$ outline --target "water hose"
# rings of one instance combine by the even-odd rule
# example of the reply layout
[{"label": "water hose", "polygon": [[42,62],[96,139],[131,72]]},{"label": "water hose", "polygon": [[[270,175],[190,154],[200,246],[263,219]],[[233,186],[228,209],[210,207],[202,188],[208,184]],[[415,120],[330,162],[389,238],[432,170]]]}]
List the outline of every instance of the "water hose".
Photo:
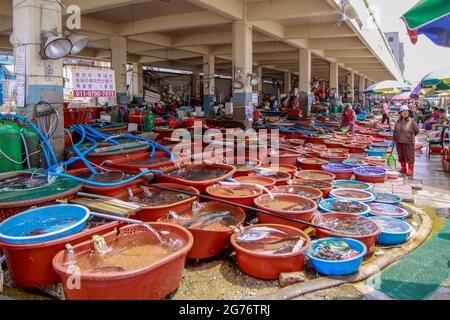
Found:
[{"label": "water hose", "polygon": [[202,198],[207,200],[220,202],[226,204],[240,207],[244,209],[260,212],[271,216],[289,221],[306,225],[319,229],[325,230],[331,232],[341,234],[341,232],[333,229],[314,224],[310,222],[305,221],[281,215],[262,209],[260,209],[233,202],[204,195],[198,194],[183,190],[167,187],[157,185],[141,184],[144,186],[158,189],[168,191],[184,194],[189,196]]}]

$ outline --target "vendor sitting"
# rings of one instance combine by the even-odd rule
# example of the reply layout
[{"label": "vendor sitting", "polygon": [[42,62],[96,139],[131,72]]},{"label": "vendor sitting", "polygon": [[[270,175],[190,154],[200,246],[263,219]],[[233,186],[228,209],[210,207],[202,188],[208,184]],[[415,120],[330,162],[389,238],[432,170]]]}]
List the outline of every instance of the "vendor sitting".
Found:
[{"label": "vendor sitting", "polygon": [[341,125],[341,129],[344,128],[348,127],[349,129],[349,133],[354,135],[355,131],[355,127],[356,115],[351,104],[347,103],[345,106],[342,116]]},{"label": "vendor sitting", "polygon": [[439,123],[440,119],[440,113],[438,109],[436,107],[430,119],[426,121],[425,126],[425,130],[430,131],[432,130],[433,126],[434,125]]}]

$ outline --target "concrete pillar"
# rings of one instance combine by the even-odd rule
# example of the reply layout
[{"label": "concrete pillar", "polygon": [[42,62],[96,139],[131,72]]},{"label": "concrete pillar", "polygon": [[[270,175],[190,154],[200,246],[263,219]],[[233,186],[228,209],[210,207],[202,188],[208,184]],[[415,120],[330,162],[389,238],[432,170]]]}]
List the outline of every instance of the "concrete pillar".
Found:
[{"label": "concrete pillar", "polygon": [[339,78],[339,68],[337,63],[332,63],[334,62],[330,63],[330,90],[335,89],[336,95],[337,95],[336,98],[339,94],[339,88],[338,84]]},{"label": "concrete pillar", "polygon": [[360,75],[359,78],[359,89],[360,101],[364,106],[366,103],[366,95],[364,94],[363,93],[366,88],[365,85],[365,77],[362,75]]},{"label": "concrete pillar", "polygon": [[203,69],[204,77],[203,86],[204,90],[203,95],[204,96],[203,101],[203,110],[207,117],[212,112],[215,99],[215,57],[212,55],[205,55],[203,58]]},{"label": "concrete pillar", "polygon": [[199,99],[201,95],[200,92],[200,72],[196,71],[194,71],[192,75],[192,96],[197,99],[198,97]]},{"label": "concrete pillar", "polygon": [[260,105],[262,103],[263,95],[263,89],[264,85],[263,76],[263,68],[262,66],[258,66],[256,72],[258,76],[261,80],[259,84],[255,87],[255,89],[258,94],[258,99]]},{"label": "concrete pillar", "polygon": [[50,140],[59,162],[63,159],[64,146],[63,85],[63,60],[43,60],[40,55],[41,49],[41,32],[51,31],[62,35],[62,20],[61,5],[55,0],[13,0],[13,40],[16,74],[18,84],[17,91],[17,101],[16,112],[25,115],[31,115],[33,105],[41,101],[50,103],[55,110],[59,120],[56,130]]},{"label": "concrete pillar", "polygon": [[237,80],[238,79],[244,83],[244,87],[241,89],[233,89],[233,100],[234,106],[233,119],[245,121],[247,120],[246,110],[246,106],[250,106],[252,101],[252,95],[253,89],[247,76],[253,72],[253,38],[252,36],[253,32],[252,25],[246,21],[235,21],[233,24],[233,79]]},{"label": "concrete pillar", "polygon": [[355,73],[354,71],[350,71],[348,74],[347,78],[348,92],[349,90],[348,98],[348,102],[350,103],[354,103],[355,101],[355,89],[354,91],[355,85]]},{"label": "concrete pillar", "polygon": [[311,93],[311,83],[312,75],[311,68],[312,70],[311,59],[311,50],[307,49],[300,49],[299,54],[299,87],[300,91],[306,92],[309,96]]},{"label": "concrete pillar", "polygon": [[284,72],[284,91],[288,96],[292,89],[292,82],[291,73],[289,72]]},{"label": "concrete pillar", "polygon": [[126,38],[117,35],[110,38],[111,48],[111,65],[115,72],[116,89],[118,104],[122,99],[122,97],[126,98],[128,96],[127,83],[127,76],[126,72],[127,68],[127,43]]},{"label": "concrete pillar", "polygon": [[137,102],[142,103],[144,100],[144,89],[143,66],[142,64],[134,63],[133,66],[133,76],[132,80],[133,86],[133,100]]}]

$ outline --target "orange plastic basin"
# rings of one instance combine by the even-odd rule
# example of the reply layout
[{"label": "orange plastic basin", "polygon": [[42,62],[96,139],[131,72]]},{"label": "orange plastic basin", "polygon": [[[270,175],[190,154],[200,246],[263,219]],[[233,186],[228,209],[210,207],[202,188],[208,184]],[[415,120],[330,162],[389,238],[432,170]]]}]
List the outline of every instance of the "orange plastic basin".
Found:
[{"label": "orange plastic basin", "polygon": [[[67,287],[67,284],[71,282],[69,278],[71,275],[63,265],[66,255],[65,251],[61,251],[53,258],[53,267],[60,277],[63,285],[66,300],[158,300],[165,297],[177,289],[181,281],[187,255],[193,244],[193,237],[186,229],[173,224],[157,223],[150,223],[148,224],[158,231],[165,231],[176,235],[181,238],[184,243],[182,248],[158,262],[141,269],[133,271],[117,272],[111,274],[107,274],[95,273],[97,274],[83,273],[80,274],[80,289]],[[119,228],[119,234],[115,231],[108,233],[104,237],[107,242],[111,242],[121,236],[131,237],[138,232],[150,232],[142,226],[132,225]],[[75,255],[93,248],[93,241],[88,241],[74,246]]]},{"label": "orange plastic basin", "polygon": [[[323,238],[332,237],[349,238],[361,241],[366,245],[367,249],[367,256],[370,256],[372,254],[376,244],[376,239],[381,232],[381,230],[379,227],[376,231],[370,234],[366,235],[351,235],[336,233],[321,229],[316,229],[315,237],[319,239]],[[371,220],[365,217],[354,215],[356,214],[342,213],[329,213],[325,214],[329,217],[338,218],[345,218],[362,219],[366,220],[371,221]],[[312,222],[317,225],[320,222],[315,217]]]},{"label": "orange plastic basin", "polygon": [[323,193],[318,189],[310,187],[297,185],[285,185],[287,186],[282,186],[274,188],[272,192],[274,193],[278,193],[293,194],[299,195],[309,199],[315,201],[316,203],[320,201],[323,196]]},{"label": "orange plastic basin", "polygon": [[[297,166],[296,165],[286,164],[279,163],[278,165],[274,164],[272,164],[262,165],[261,168],[269,170],[276,172],[288,173],[292,175],[294,175],[295,174],[297,170]],[[299,155],[296,155],[296,160],[298,156]]]},{"label": "orange plastic basin", "polygon": [[[262,209],[283,216],[297,219],[309,222],[312,220],[314,212],[318,209],[317,203],[307,198],[293,194],[273,194],[274,198],[273,200],[269,200],[269,195],[262,195],[254,200],[254,204],[258,209]],[[259,223],[272,223],[291,226],[304,230],[308,227],[307,225],[300,223],[290,221],[263,213],[257,212]],[[295,205],[305,205],[308,207],[301,211],[293,211],[290,207]]]},{"label": "orange plastic basin", "polygon": [[[184,200],[169,204],[157,206],[149,206],[141,205],[142,209],[135,214],[132,218],[138,220],[146,222],[155,222],[160,218],[165,216],[169,211],[174,211],[176,212],[186,210],[191,207],[193,202],[197,200],[197,197],[191,197]],[[191,193],[200,194],[198,190],[192,187],[178,184],[168,183],[160,183],[158,184],[153,184],[156,186],[166,187],[186,191]],[[121,194],[115,196],[115,198],[125,201],[129,201],[128,191],[124,190]],[[142,187],[136,186],[132,188],[133,193],[135,194],[143,191]],[[148,187],[149,191],[158,191],[159,189]]]},{"label": "orange plastic basin", "polygon": [[[213,197],[220,199],[229,201],[238,204],[249,206],[253,206],[253,200],[263,194],[263,190],[259,188],[250,186],[223,186],[219,184],[215,184],[206,188],[207,194]],[[242,209],[246,212],[250,210]]]},{"label": "orange plastic basin", "polygon": [[[220,231],[206,230],[202,229],[188,228],[192,235],[193,235],[194,241],[192,248],[189,252],[188,257],[190,259],[205,259],[214,257],[220,254],[230,242],[230,238],[233,233],[231,226],[228,230]],[[214,201],[202,203],[201,215],[213,212],[224,211],[230,211],[236,218],[237,223],[236,227],[241,226],[244,222],[246,216],[243,210],[237,207]],[[177,212],[177,214],[181,216],[186,215],[192,215],[192,210],[188,210],[183,212]],[[160,221],[171,221],[166,218],[161,218]],[[180,221],[180,225],[184,223],[184,221]]]},{"label": "orange plastic basin", "polygon": [[[279,279],[280,273],[287,272],[298,272],[303,270],[304,266],[304,254],[309,248],[311,244],[311,240],[308,235],[304,232],[295,228],[284,225],[272,224],[261,224],[256,227],[266,227],[275,228],[287,233],[286,237],[291,237],[298,236],[303,237],[306,241],[303,248],[296,252],[285,254],[270,254],[272,255],[263,254],[249,250],[243,247],[236,242],[236,233],[231,238],[231,243],[235,250],[238,264],[240,269],[247,274],[256,278],[268,280],[274,280]],[[244,229],[245,231],[257,226],[249,226]]]},{"label": "orange plastic basin", "polygon": [[[226,161],[226,164],[231,165],[233,165],[236,169],[236,171],[232,178],[246,176],[254,170],[259,168],[261,165],[261,161],[260,161],[255,158],[236,158],[229,161]],[[248,163],[252,164],[244,168],[243,166],[242,168],[239,166]]]},{"label": "orange plastic basin", "polygon": [[325,181],[321,180],[309,179],[296,179],[292,180],[292,185],[297,185],[311,187],[317,189],[321,191],[323,195],[323,198],[328,198],[329,195],[334,186],[332,183]]},{"label": "orange plastic basin", "polygon": [[[104,165],[109,168],[113,168],[121,170],[126,172],[133,173],[140,173],[141,168],[149,170],[153,169],[158,170],[164,167],[173,165],[174,162],[168,160],[170,156],[166,152],[162,151],[156,151],[153,158],[155,163],[144,163],[150,156],[150,152],[142,154],[134,154],[124,158],[115,158],[110,161]],[[182,161],[182,158],[177,160]],[[162,161],[158,161],[159,158]]]},{"label": "orange plastic basin", "polygon": [[299,171],[295,176],[300,179],[307,180],[305,179],[312,180],[321,180],[329,182],[333,182],[335,180],[336,176],[333,174],[328,172],[317,170],[302,170],[304,171]]},{"label": "orange plastic basin", "polygon": [[257,176],[241,176],[243,177],[238,177],[233,180],[235,180],[241,183],[246,183],[257,184],[265,187],[269,189],[269,190],[273,188],[275,185],[277,181],[275,179],[267,177]]},{"label": "orange plastic basin", "polygon": [[202,169],[202,168],[223,170],[227,172],[227,173],[219,177],[213,179],[197,181],[187,180],[181,178],[173,177],[166,175],[167,174],[162,175],[156,172],[155,175],[159,181],[164,182],[175,183],[195,187],[201,194],[205,194],[207,187],[225,179],[233,176],[236,171],[235,167],[230,165],[222,164],[214,163],[216,164],[204,163],[202,164],[184,164],[178,167],[174,166],[169,167],[162,170],[164,173],[168,173],[172,171],[176,170],[180,168],[193,169]]},{"label": "orange plastic basin", "polygon": [[[279,186],[286,185],[288,182],[292,177],[292,175],[288,173],[282,172],[273,172],[280,177],[276,178],[274,175],[273,177],[276,181],[276,185]],[[260,173],[252,173],[247,176],[252,177],[266,177],[265,175],[261,175]],[[269,174],[267,177],[271,177]]]},{"label": "orange plastic basin", "polygon": [[299,158],[298,160],[299,166],[300,164],[301,169],[306,170],[320,170],[322,166],[328,164],[329,162],[323,159],[315,158]]}]

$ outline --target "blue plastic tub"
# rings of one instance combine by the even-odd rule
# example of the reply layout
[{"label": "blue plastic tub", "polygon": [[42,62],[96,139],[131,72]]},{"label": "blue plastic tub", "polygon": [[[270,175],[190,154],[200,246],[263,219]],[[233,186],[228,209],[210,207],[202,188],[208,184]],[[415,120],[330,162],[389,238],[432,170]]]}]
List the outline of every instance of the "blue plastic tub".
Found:
[{"label": "blue plastic tub", "polygon": [[[317,272],[323,275],[330,276],[342,276],[352,274],[358,271],[362,263],[362,261],[367,252],[367,249],[364,243],[353,239],[345,238],[324,238],[312,242],[310,249],[307,251],[306,255],[309,259],[312,265]],[[318,244],[325,241],[344,241],[354,249],[360,252],[360,255],[352,259],[346,260],[326,260],[317,258],[312,256],[311,254]]]},{"label": "blue plastic tub", "polygon": [[52,206],[42,207],[23,212],[12,217],[0,224],[0,240],[6,243],[13,244],[29,244],[42,243],[69,236],[82,231],[85,227],[87,221],[90,216],[90,211],[85,207],[77,205],[56,205]]},{"label": "blue plastic tub", "polygon": [[368,205],[362,202],[353,200],[346,200],[335,198],[329,198],[331,199],[326,199],[319,202],[319,207],[322,211],[326,213],[330,212],[337,213],[350,213],[348,212],[340,212],[333,209],[332,206],[335,202],[339,202],[357,204],[365,209],[360,212],[354,214],[356,215],[368,217],[366,216],[369,216],[370,208]]},{"label": "blue plastic tub", "polygon": [[[394,194],[390,193],[388,193],[374,192],[375,199],[373,202],[388,204],[394,205],[398,205],[402,202],[402,198]],[[388,199],[382,199],[383,196]]]},{"label": "blue plastic tub", "polygon": [[405,243],[409,238],[411,234],[412,230],[411,226],[406,222],[401,220],[385,217],[377,216],[375,217],[371,217],[370,219],[379,225],[382,231],[378,237],[377,236],[377,240],[380,244],[389,245],[397,245]]},{"label": "blue plastic tub", "polygon": [[[353,180],[337,180],[333,182],[334,187],[338,189],[341,188],[352,188],[365,191],[371,191],[372,187],[372,186],[367,183]],[[345,184],[349,186],[339,186],[339,184]]]},{"label": "blue plastic tub", "polygon": [[365,121],[367,118],[367,114],[363,114],[365,113],[361,114],[358,114],[357,116],[357,120],[360,121]]},{"label": "blue plastic tub", "polygon": [[358,175],[366,177],[378,177],[385,176],[387,175],[387,171],[385,168],[377,166],[366,166],[364,167],[359,167],[354,170],[354,172],[357,176]]},{"label": "blue plastic tub", "polygon": [[382,157],[387,153],[387,149],[369,148],[370,149],[366,149],[365,152],[368,156],[372,157],[377,156]]}]

